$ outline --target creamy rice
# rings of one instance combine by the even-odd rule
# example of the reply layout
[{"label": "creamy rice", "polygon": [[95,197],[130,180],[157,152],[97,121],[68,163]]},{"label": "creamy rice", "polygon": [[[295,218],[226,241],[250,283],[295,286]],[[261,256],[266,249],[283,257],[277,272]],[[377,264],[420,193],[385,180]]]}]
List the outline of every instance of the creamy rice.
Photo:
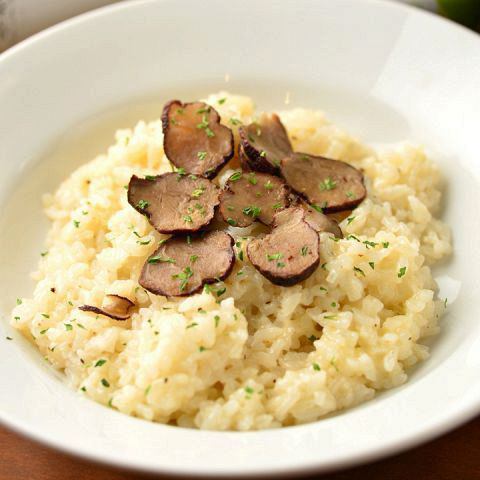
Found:
[{"label": "creamy rice", "polygon": [[[407,379],[408,368],[428,357],[428,348],[419,342],[438,331],[438,320],[445,307],[435,296],[436,286],[429,266],[451,252],[450,231],[436,216],[440,202],[441,177],[436,166],[427,159],[422,149],[406,143],[376,150],[362,144],[327,121],[322,113],[303,109],[280,112],[295,150],[341,159],[364,171],[369,196],[341,225],[346,238],[335,242],[327,233],[321,236],[322,267],[303,283],[287,288],[273,285],[252,267],[245,254],[226,281],[213,287],[213,291],[181,299],[169,299],[146,293],[137,283],[142,266],[162,237],[127,202],[125,187],[131,175],[157,174],[172,169],[163,152],[161,121],[139,122],[133,130],[118,131],[115,144],[104,154],[74,171],[53,195],[45,195],[46,214],[53,223],[47,237],[48,254],[43,256],[34,275],[37,284],[32,298],[23,299],[13,312],[12,324],[36,344],[47,361],[64,372],[68,385],[97,401],[131,415],[158,422],[205,429],[262,429],[314,421],[329,413],[372,399],[376,391],[402,385]],[[109,292],[128,297],[140,305],[129,321],[121,322],[78,310],[81,304],[99,305]],[[247,123],[255,116],[252,99],[220,92],[206,100],[218,110],[224,123],[233,128],[231,118]],[[250,235],[260,226],[231,230],[244,251]],[[218,177],[223,182],[232,170],[224,170]]]}]

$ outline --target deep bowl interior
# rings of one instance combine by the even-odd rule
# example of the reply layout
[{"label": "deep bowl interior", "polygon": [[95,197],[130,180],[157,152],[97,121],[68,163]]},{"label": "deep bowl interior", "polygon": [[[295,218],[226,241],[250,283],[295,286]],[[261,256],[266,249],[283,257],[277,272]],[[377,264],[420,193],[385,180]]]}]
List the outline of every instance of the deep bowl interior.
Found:
[{"label": "deep bowl interior", "polygon": [[[253,0],[169,0],[128,2],[72,20],[13,49],[0,57],[0,212],[0,287],[1,336],[0,341],[0,418],[9,425],[60,448],[94,459],[151,471],[202,474],[238,474],[294,471],[313,468],[324,470],[388,453],[438,434],[477,413],[480,407],[480,324],[477,317],[479,251],[475,244],[480,232],[478,128],[480,124],[480,40],[463,29],[415,10],[376,1],[342,0],[257,1]],[[7,325],[16,297],[30,294],[33,284],[27,275],[36,265],[48,225],[42,213],[40,195],[55,188],[72,170],[109,146],[115,129],[132,126],[138,120],[159,118],[163,102],[171,98],[194,99],[221,89],[252,96],[260,109],[275,110],[299,106],[325,110],[331,120],[367,142],[394,142],[408,139],[425,145],[444,173],[448,184],[444,204],[444,219],[453,227],[455,255],[434,270],[443,296],[449,299],[448,313],[442,320],[442,332],[432,342],[432,357],[414,370],[407,385],[378,395],[377,399],[314,424],[271,431],[244,433],[201,432],[154,424],[122,415],[83,398],[63,385],[61,375],[48,368],[38,352]]]}]

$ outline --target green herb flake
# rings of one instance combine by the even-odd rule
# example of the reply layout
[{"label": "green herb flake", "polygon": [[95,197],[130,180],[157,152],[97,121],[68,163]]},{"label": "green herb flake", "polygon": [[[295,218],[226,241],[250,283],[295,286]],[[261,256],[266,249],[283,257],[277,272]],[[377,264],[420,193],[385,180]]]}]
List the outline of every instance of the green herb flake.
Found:
[{"label": "green herb flake", "polygon": [[307,338],[312,342],[316,341],[317,339],[318,341],[318,337],[314,336],[316,335],[312,335]]},{"label": "green herb flake", "polygon": [[4,337],[7,338],[5,339],[10,341],[14,339],[13,338],[9,336]]},{"label": "green herb flake", "polygon": [[152,385],[148,385],[145,390],[144,393],[145,396],[148,396],[149,392],[150,393]]},{"label": "green herb flake", "polygon": [[367,249],[369,248],[373,248],[378,245],[378,243],[371,241],[366,240],[361,243],[365,244]]},{"label": "green herb flake", "polygon": [[254,172],[253,172],[249,174],[248,182],[253,185],[255,185],[259,182],[258,181]]},{"label": "green herb flake", "polygon": [[226,291],[226,287],[225,287],[218,289],[216,293],[217,297],[219,297],[223,295]]},{"label": "green herb flake", "polygon": [[74,223],[75,228],[79,228],[80,222],[76,220],[73,220],[73,225]]},{"label": "green herb flake", "polygon": [[266,254],[266,257],[268,261],[272,261],[281,259],[283,256],[283,254],[281,253],[274,253],[272,254]]},{"label": "green herb flake", "polygon": [[283,262],[277,262],[276,266],[279,268],[284,268],[286,264]]},{"label": "green herb flake", "polygon": [[198,323],[194,322],[193,322],[187,326],[186,329],[194,328],[194,327],[198,326]]},{"label": "green herb flake", "polygon": [[44,329],[40,331],[40,335],[44,335],[49,329],[50,328],[45,328],[47,329]]},{"label": "green herb flake", "polygon": [[255,140],[253,136],[252,136],[249,132],[247,136],[248,138],[248,139],[251,143],[255,143]]},{"label": "green herb flake", "polygon": [[180,291],[184,291],[188,283],[188,279],[193,275],[193,272],[189,266],[187,266],[182,272],[178,274],[172,275],[172,278],[181,280],[180,287]]},{"label": "green herb flake", "polygon": [[326,271],[327,262],[323,263],[320,267],[322,269]]},{"label": "green herb flake", "polygon": [[40,314],[45,318],[49,319],[51,317],[47,314],[43,313]]},{"label": "green herb flake", "polygon": [[234,211],[234,206],[229,205],[229,206],[226,207],[228,211]]},{"label": "green herb flake", "polygon": [[202,161],[205,160],[207,153],[206,151],[201,151],[197,152],[197,155],[198,159]]},{"label": "green herb flake", "polygon": [[242,123],[239,119],[232,117],[229,121],[232,125],[236,126],[241,124]]},{"label": "green herb flake", "polygon": [[101,379],[101,384],[105,387],[107,388],[110,387],[110,383],[104,378]]},{"label": "green herb flake", "polygon": [[347,236],[346,239],[349,240],[356,240],[354,241],[360,242],[360,240],[354,235],[351,234]]},{"label": "green herb flake", "polygon": [[354,216],[347,218],[347,225],[350,225],[356,217]]},{"label": "green herb flake", "polygon": [[216,315],[214,317],[215,325],[216,329],[218,327],[220,320],[220,316]]},{"label": "green herb flake", "polygon": [[328,291],[325,287],[321,286],[320,289],[320,290],[324,292],[328,292]]},{"label": "green herb flake", "polygon": [[40,253],[41,257],[45,257],[48,253],[48,251],[45,251]]},{"label": "green herb flake", "polygon": [[145,175],[144,179],[145,177],[145,179],[150,181],[154,181],[157,177],[153,175]]},{"label": "green herb flake", "polygon": [[237,256],[240,261],[243,261],[244,259],[244,255],[243,250],[241,250],[239,251]]},{"label": "green herb flake", "polygon": [[265,158],[266,156],[266,151],[262,150],[260,153],[260,157]]},{"label": "green herb flake", "polygon": [[306,245],[301,248],[301,254],[302,256],[306,256],[308,253],[308,245],[307,247]]},{"label": "green herb flake", "polygon": [[144,210],[149,206],[149,202],[145,200],[141,199],[137,204],[137,206],[140,210]]},{"label": "green herb flake", "polygon": [[23,304],[22,303],[22,300],[19,298],[16,299],[16,304],[19,305]]},{"label": "green herb flake", "polygon": [[245,392],[249,395],[252,395],[254,393],[254,389],[251,387],[248,386],[244,388]]},{"label": "green herb flake", "polygon": [[358,267],[354,267],[353,269],[355,269],[353,270],[359,273],[363,276],[365,277],[365,274],[363,270]]},{"label": "green herb flake", "polygon": [[311,207],[315,210],[320,213],[323,213],[323,208],[320,206],[316,204],[311,204]]},{"label": "green herb flake", "polygon": [[280,203],[274,203],[276,204],[272,205],[272,209],[274,210],[278,210],[278,209],[282,208],[282,204]]},{"label": "green herb flake", "polygon": [[73,328],[73,326],[72,325],[67,323],[68,324],[64,324],[67,331],[71,331]]},{"label": "green herb flake", "polygon": [[399,278],[403,277],[406,273],[407,269],[407,266],[406,268],[405,266],[400,268],[398,274],[397,273],[398,278]]},{"label": "green herb flake", "polygon": [[227,223],[232,226],[236,226],[237,224],[237,222],[233,219],[230,217],[227,218]]},{"label": "green herb flake", "polygon": [[251,216],[252,218],[256,218],[260,215],[261,211],[261,208],[253,205],[249,205],[251,206],[248,206],[243,209],[243,213],[248,216]]},{"label": "green herb flake", "polygon": [[320,371],[321,369],[319,365],[317,364],[319,363],[313,363],[312,366],[315,371]]},{"label": "green herb flake", "polygon": [[444,308],[448,308],[447,307],[448,298],[445,298],[444,301]]},{"label": "green herb flake", "polygon": [[151,256],[147,261],[147,263],[152,264],[164,263],[168,263],[175,264],[176,262],[174,259],[170,258],[163,257],[159,256]]},{"label": "green herb flake", "polygon": [[368,263],[372,270],[376,269],[375,268],[375,263],[373,262],[368,262]]},{"label": "green herb flake", "polygon": [[266,183],[265,181],[264,188],[267,190],[273,190],[274,187],[272,182],[269,179]]},{"label": "green herb flake", "polygon": [[382,242],[383,249],[384,248],[388,248],[390,244],[388,243],[390,242]]},{"label": "green herb flake", "polygon": [[331,305],[331,307],[335,308],[336,306],[337,308],[337,303],[336,302],[332,302]]},{"label": "green herb flake", "polygon": [[189,215],[184,215],[183,217],[183,221],[186,223],[192,223],[193,221],[191,216]]},{"label": "green herb flake", "polygon": [[190,258],[190,263],[196,263],[194,262],[198,259],[198,255],[191,255]]},{"label": "green herb flake", "polygon": [[200,351],[198,352],[205,352],[203,351],[207,350],[204,346],[200,346],[198,350]]},{"label": "green herb flake", "polygon": [[226,98],[222,98],[218,100],[218,104],[220,104],[220,105],[224,104],[227,99]]},{"label": "green herb flake", "polygon": [[104,364],[108,361],[104,359],[100,359],[95,363],[94,367],[100,367],[104,365]]},{"label": "green herb flake", "polygon": [[329,177],[325,178],[320,184],[320,190],[324,191],[328,191],[332,190],[336,188],[336,182]]}]

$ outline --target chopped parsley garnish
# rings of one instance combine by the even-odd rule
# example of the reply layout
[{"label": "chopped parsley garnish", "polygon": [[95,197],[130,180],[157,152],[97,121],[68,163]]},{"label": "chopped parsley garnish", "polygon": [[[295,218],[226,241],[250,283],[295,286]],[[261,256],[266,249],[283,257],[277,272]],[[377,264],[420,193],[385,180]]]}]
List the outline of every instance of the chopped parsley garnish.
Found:
[{"label": "chopped parsley garnish", "polygon": [[207,349],[203,346],[200,346],[198,350],[200,351],[198,352],[203,352]]},{"label": "chopped parsley garnish", "polygon": [[198,198],[204,193],[205,189],[205,187],[201,187],[192,191],[191,196],[194,198]]},{"label": "chopped parsley garnish", "polygon": [[190,258],[190,263],[194,263],[198,258],[198,255],[191,255]]},{"label": "chopped parsley garnish", "polygon": [[145,178],[146,180],[153,181],[156,179],[156,176],[152,175],[146,175]]},{"label": "chopped parsley garnish", "polygon": [[448,308],[447,307],[448,298],[445,298],[444,301],[444,308]]},{"label": "chopped parsley garnish", "polygon": [[106,363],[108,361],[104,359],[100,359],[95,363],[94,367],[100,367]]},{"label": "chopped parsley garnish", "polygon": [[254,393],[254,389],[251,387],[248,386],[244,388],[245,392],[249,395],[252,395]]},{"label": "chopped parsley garnish", "polygon": [[41,314],[44,318],[48,318],[47,319],[51,317],[47,314],[43,313]]},{"label": "chopped parsley garnish", "polygon": [[260,157],[264,157],[262,158],[266,157],[266,151],[262,150],[260,153]]},{"label": "chopped parsley garnish", "polygon": [[276,266],[279,268],[281,268],[285,267],[285,263],[283,262],[277,262]]},{"label": "chopped parsley garnish", "polygon": [[206,113],[205,114],[206,110],[205,109],[201,109],[196,112],[198,113],[204,113],[203,114],[202,121],[196,125],[197,129],[204,129],[208,128],[209,124]]},{"label": "chopped parsley garnish", "polygon": [[144,210],[149,206],[149,202],[142,199],[137,203],[137,207],[142,210]]},{"label": "chopped parsley garnish", "polygon": [[40,254],[43,258],[44,257],[48,254],[48,251],[43,251],[45,252],[41,252]]},{"label": "chopped parsley garnish", "polygon": [[372,248],[373,248],[378,245],[378,243],[366,240],[361,243],[364,243],[366,245],[367,249],[371,247]]},{"label": "chopped parsley garnish", "polygon": [[101,379],[101,384],[105,387],[107,388],[110,387],[110,383],[104,378]]},{"label": "chopped parsley garnish", "polygon": [[192,223],[193,221],[191,216],[190,215],[187,215],[183,216],[183,218],[184,222],[188,223]]},{"label": "chopped parsley garnish", "polygon": [[275,210],[277,210],[281,208],[282,206],[282,204],[281,203],[277,203],[273,205],[272,204],[272,209]]},{"label": "chopped parsley garnish", "polygon": [[178,176],[178,180],[180,180],[182,176],[186,175],[186,173],[185,168],[182,167],[177,169],[176,168],[175,172]]},{"label": "chopped parsley garnish", "polygon": [[397,277],[398,275],[398,279],[399,278],[403,277],[406,273],[407,267],[406,268],[405,266],[400,268]]},{"label": "chopped parsley garnish", "polygon": [[199,325],[197,324],[199,323],[194,322],[190,324],[185,328],[188,329],[193,328]]},{"label": "chopped parsley garnish", "polygon": [[78,228],[80,224],[80,222],[76,220],[73,220],[73,225],[74,223],[75,228]]},{"label": "chopped parsley garnish", "polygon": [[256,206],[251,205],[249,206],[248,206],[243,209],[243,213],[248,216],[250,216],[253,218],[255,218],[259,216],[261,212],[261,208]]},{"label": "chopped parsley garnish", "polygon": [[383,249],[384,248],[388,248],[389,246],[389,242],[382,242]]},{"label": "chopped parsley garnish", "polygon": [[22,300],[19,298],[16,299],[16,304],[19,305],[23,304],[22,303]]},{"label": "chopped parsley garnish", "polygon": [[358,242],[360,242],[360,240],[354,235],[351,234],[347,236],[346,239],[348,240],[352,239]]},{"label": "chopped parsley garnish", "polygon": [[233,117],[228,121],[233,124],[232,125],[236,126],[241,124],[242,122],[239,120]]},{"label": "chopped parsley garnish", "polygon": [[329,177],[325,178],[320,184],[320,190],[328,190],[326,191],[332,190],[336,188],[336,182]]},{"label": "chopped parsley garnish", "polygon": [[332,302],[331,305],[331,307],[335,308],[336,306],[337,308],[337,303],[336,302]]},{"label": "chopped parsley garnish", "polygon": [[269,179],[264,185],[264,188],[267,190],[272,190],[274,188],[272,183]]},{"label": "chopped parsley garnish", "polygon": [[255,140],[253,136],[249,133],[248,135],[248,139],[251,143],[255,143]]},{"label": "chopped parsley garnish", "polygon": [[321,286],[320,289],[322,291],[327,292],[328,291],[325,287]]},{"label": "chopped parsley garnish", "polygon": [[347,225],[350,225],[356,217],[354,216],[347,218]]},{"label": "chopped parsley garnish", "polygon": [[226,98],[222,98],[218,100],[218,104],[222,105],[227,100]]},{"label": "chopped parsley garnish", "polygon": [[137,240],[137,242],[135,243],[142,245],[147,245],[152,241],[150,240]]},{"label": "chopped parsley garnish", "polygon": [[9,336],[4,337],[7,338],[5,339],[10,341],[14,339],[13,338]]},{"label": "chopped parsley garnish", "polygon": [[236,275],[239,276],[243,275],[245,273],[242,269],[238,271]]},{"label": "chopped parsley garnish", "polygon": [[41,330],[40,333],[41,335],[45,334],[48,330],[48,328]]},{"label": "chopped parsley garnish", "polygon": [[253,185],[255,185],[257,184],[257,180],[256,176],[254,172],[253,172],[249,174],[248,182]]},{"label": "chopped parsley garnish", "polygon": [[146,397],[149,393],[150,393],[152,385],[148,385],[145,390],[144,393]]},{"label": "chopped parsley garnish", "polygon": [[218,289],[216,292],[217,297],[219,297],[225,293],[226,291],[226,287],[225,287]]},{"label": "chopped parsley garnish", "polygon": [[237,224],[237,222],[233,219],[230,217],[227,218],[227,223],[232,226],[236,226]]},{"label": "chopped parsley garnish", "polygon": [[301,249],[301,254],[302,256],[306,256],[308,252],[308,246],[303,246]]},{"label": "chopped parsley garnish", "polygon": [[237,258],[241,261],[245,260],[244,259],[243,249],[242,251],[241,249],[238,253]]},{"label": "chopped parsley garnish", "polygon": [[177,114],[182,115],[184,113],[184,109],[183,108],[179,108],[176,110]]},{"label": "chopped parsley garnish", "polygon": [[321,369],[319,365],[317,364],[319,363],[313,363],[312,366],[315,371],[320,371]]},{"label": "chopped parsley garnish", "polygon": [[172,278],[176,278],[181,280],[180,287],[180,291],[181,291],[185,290],[187,283],[188,285],[188,280],[193,274],[193,272],[189,266],[187,266],[182,272],[178,274],[172,275]]},{"label": "chopped parsley garnish", "polygon": [[80,390],[83,392],[86,392],[87,390],[85,386],[82,386]]},{"label": "chopped parsley garnish", "polygon": [[229,205],[226,207],[228,211],[234,211],[235,208],[233,207],[235,206]]},{"label": "chopped parsley garnish", "polygon": [[275,253],[273,254],[266,254],[266,257],[268,261],[272,261],[281,259],[283,256],[283,254],[281,253]]},{"label": "chopped parsley garnish", "polygon": [[240,172],[235,172],[229,177],[229,181],[235,182],[242,178],[242,173]]},{"label": "chopped parsley garnish", "polygon": [[220,317],[217,315],[215,315],[214,318],[215,323],[215,327],[218,327],[220,321]]},{"label": "chopped parsley garnish", "polygon": [[347,194],[346,195],[349,199],[353,199],[354,197],[354,196],[353,192],[349,191],[345,193]]},{"label": "chopped parsley garnish", "polygon": [[363,276],[365,277],[365,272],[364,274],[363,270],[358,267],[354,267],[354,271],[358,272],[359,273]]},{"label": "chopped parsley garnish", "polygon": [[151,264],[164,263],[168,263],[175,264],[176,262],[174,259],[170,258],[163,257],[159,256],[151,256],[147,261],[147,263]]},{"label": "chopped parsley garnish", "polygon": [[198,159],[202,161],[205,160],[207,153],[206,151],[201,151],[197,152],[197,155]]},{"label": "chopped parsley garnish", "polygon": [[308,339],[312,342],[316,341],[317,339],[318,341],[318,337],[317,337],[313,335],[309,336]]},{"label": "chopped parsley garnish", "polygon": [[368,263],[372,270],[376,269],[375,268],[375,263],[373,262],[368,262]]},{"label": "chopped parsley garnish", "polygon": [[74,327],[70,324],[64,324],[67,331],[71,331],[73,328]]},{"label": "chopped parsley garnish", "polygon": [[323,208],[320,206],[316,204],[311,204],[311,207],[315,210],[320,213],[323,213]]},{"label": "chopped parsley garnish", "polygon": [[320,268],[326,271],[327,270],[326,268],[327,262],[326,262],[322,264],[321,264]]}]

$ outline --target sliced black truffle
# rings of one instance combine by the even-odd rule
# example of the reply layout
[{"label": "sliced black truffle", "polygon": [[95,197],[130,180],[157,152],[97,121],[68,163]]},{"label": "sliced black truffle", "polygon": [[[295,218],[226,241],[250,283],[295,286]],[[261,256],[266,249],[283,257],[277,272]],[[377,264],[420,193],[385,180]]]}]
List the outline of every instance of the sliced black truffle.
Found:
[{"label": "sliced black truffle", "polygon": [[140,285],[149,291],[157,295],[170,296],[188,296],[200,290],[204,285],[222,280],[228,276],[234,265],[235,257],[233,248],[234,240],[230,235],[222,231],[213,231],[191,236],[182,236],[172,237],[163,244],[149,257],[142,270],[139,281]]},{"label": "sliced black truffle", "polygon": [[228,128],[220,123],[220,116],[214,108],[202,102],[184,103],[174,99],[165,105],[162,116],[162,122],[164,137],[164,151],[170,161],[178,168],[182,169],[186,172],[211,178],[215,176],[225,163],[232,158],[234,151],[233,132]]},{"label": "sliced black truffle", "polygon": [[284,208],[288,205],[288,188],[282,180],[269,174],[254,172],[236,172],[228,180],[223,191],[220,196],[220,211],[225,221],[233,226],[244,227],[251,225],[256,219],[266,225],[272,225],[274,215]]},{"label": "sliced black truffle", "polygon": [[291,286],[309,277],[317,267],[320,259],[319,246],[319,237],[317,231],[310,226],[305,220],[305,211],[300,207],[290,207],[276,214],[272,231],[268,234],[250,241],[247,247],[247,254],[254,267],[274,284],[285,286]]},{"label": "sliced black truffle", "polygon": [[343,238],[343,233],[337,222],[333,219],[307,204],[305,203],[302,205],[305,210],[305,221],[313,228],[319,233],[326,232],[332,233],[336,238]]},{"label": "sliced black truffle", "polygon": [[101,308],[99,307],[88,305],[84,305],[79,307],[80,310],[106,316],[116,320],[127,320],[131,315],[130,310],[136,305],[132,301],[125,297],[113,294],[106,294]]},{"label": "sliced black truffle", "polygon": [[309,203],[323,209],[326,213],[350,209],[362,202],[366,195],[366,191],[363,181],[363,176],[361,172],[345,162],[301,153],[295,153],[282,159],[281,172],[288,185],[297,192],[305,197]]},{"label": "sliced black truffle", "polygon": [[239,132],[241,144],[246,157],[246,161],[250,168],[257,171],[274,174],[278,173],[283,158],[289,155],[293,152],[286,130],[279,118],[277,114],[263,114],[258,121],[246,126],[239,127]]},{"label": "sliced black truffle", "polygon": [[215,208],[219,203],[220,189],[206,178],[170,172],[162,175],[143,178],[132,176],[128,188],[128,201],[137,211],[147,216],[153,227],[161,233],[182,233],[195,232],[209,224],[214,216]]}]

